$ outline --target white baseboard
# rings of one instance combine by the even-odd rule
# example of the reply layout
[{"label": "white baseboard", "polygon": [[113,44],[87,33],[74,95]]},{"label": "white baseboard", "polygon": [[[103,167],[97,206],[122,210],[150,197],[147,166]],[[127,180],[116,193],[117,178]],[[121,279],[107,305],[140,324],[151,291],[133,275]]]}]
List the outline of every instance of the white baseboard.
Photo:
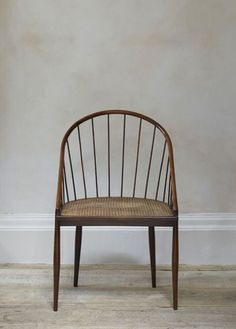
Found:
[{"label": "white baseboard", "polygon": [[[192,265],[209,265],[207,264],[230,265],[235,264],[236,260],[236,213],[198,213],[194,214],[180,214],[180,263]],[[53,234],[54,226],[54,216],[51,214],[0,214],[0,263],[52,263]],[[85,227],[83,233],[81,262],[85,264],[108,263],[118,263],[147,264],[149,261],[147,228],[139,227]],[[157,263],[162,264],[169,264],[171,259],[171,230],[168,228],[156,228],[156,237]],[[73,253],[74,231],[74,227],[66,227],[62,229],[62,263],[73,263]]]}]

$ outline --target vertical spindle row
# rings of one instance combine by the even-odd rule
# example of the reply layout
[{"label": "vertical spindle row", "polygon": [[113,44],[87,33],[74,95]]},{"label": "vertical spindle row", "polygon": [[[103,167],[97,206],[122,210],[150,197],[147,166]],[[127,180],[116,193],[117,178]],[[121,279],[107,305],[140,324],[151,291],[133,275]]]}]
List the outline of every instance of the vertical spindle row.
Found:
[{"label": "vertical spindle row", "polygon": [[[153,199],[165,201],[170,205],[172,201],[172,186],[170,166],[170,159],[166,156],[167,140],[165,138],[164,144],[160,158],[159,170],[157,174],[157,179]],[[63,168],[63,185],[61,198],[63,203],[68,202],[71,196],[70,193],[72,193],[72,199],[77,200],[77,193],[75,179],[75,171],[73,171],[73,161],[75,161],[71,153],[71,144],[68,139],[65,144],[65,145],[68,156],[68,166]],[[150,142],[150,150],[147,156],[147,171],[144,180],[144,198],[147,198],[151,183],[151,173],[154,169],[153,168],[154,154],[160,150],[156,151],[156,143],[158,126],[152,125],[153,128],[152,135]],[[122,136],[121,165],[120,188],[120,197],[123,197],[124,193],[124,178],[127,165],[125,162],[125,156],[128,151],[126,144],[127,118],[127,113],[122,114],[123,118]],[[130,195],[134,197],[136,196],[138,174],[140,163],[141,141],[143,117],[139,117],[139,125],[137,128],[137,137],[136,152],[134,157],[135,164],[132,190]],[[90,118],[91,124],[92,143],[93,153],[94,171],[95,193],[96,197],[99,197],[99,184],[98,169],[97,146],[95,128],[95,121],[93,117]],[[107,125],[107,189],[108,198],[111,194],[111,138],[110,113],[106,113]],[[87,190],[84,160],[84,153],[85,147],[82,142],[81,136],[80,125],[77,126],[78,150],[80,154],[79,158],[81,170],[82,182],[84,193],[84,197],[87,198]],[[71,177],[68,176],[67,168]],[[68,186],[68,178],[70,183]]]}]

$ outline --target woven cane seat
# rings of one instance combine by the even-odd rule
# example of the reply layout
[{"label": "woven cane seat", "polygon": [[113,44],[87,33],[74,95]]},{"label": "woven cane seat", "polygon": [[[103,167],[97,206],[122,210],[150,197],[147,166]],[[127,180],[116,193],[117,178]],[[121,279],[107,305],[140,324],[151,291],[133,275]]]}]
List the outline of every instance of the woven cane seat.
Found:
[{"label": "woven cane seat", "polygon": [[167,204],[162,202],[149,199],[136,198],[122,197],[100,197],[98,198],[90,198],[73,201],[66,203],[62,208],[61,215],[64,216],[89,217],[160,217],[173,216],[173,213],[170,208]]}]

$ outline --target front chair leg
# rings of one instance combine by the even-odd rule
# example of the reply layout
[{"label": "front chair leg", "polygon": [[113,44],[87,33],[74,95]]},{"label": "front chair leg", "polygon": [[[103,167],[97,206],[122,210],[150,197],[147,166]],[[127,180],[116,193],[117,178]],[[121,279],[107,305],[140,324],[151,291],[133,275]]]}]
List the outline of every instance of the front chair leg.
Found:
[{"label": "front chair leg", "polygon": [[54,272],[54,293],[53,306],[53,310],[56,311],[58,310],[58,302],[59,284],[60,266],[60,225],[57,221],[55,224],[54,247],[54,262],[53,266]]},{"label": "front chair leg", "polygon": [[152,286],[154,288],[156,288],[156,264],[155,247],[155,227],[149,227],[149,246],[150,258],[151,268]]},{"label": "front chair leg", "polygon": [[79,266],[80,264],[81,246],[82,236],[82,226],[76,226],[75,241],[75,248],[74,265],[74,287],[77,287],[78,285]]},{"label": "front chair leg", "polygon": [[177,310],[178,306],[178,274],[179,256],[178,237],[178,224],[174,224],[173,229],[173,233],[172,252],[172,274],[173,294],[173,309],[176,310]]}]

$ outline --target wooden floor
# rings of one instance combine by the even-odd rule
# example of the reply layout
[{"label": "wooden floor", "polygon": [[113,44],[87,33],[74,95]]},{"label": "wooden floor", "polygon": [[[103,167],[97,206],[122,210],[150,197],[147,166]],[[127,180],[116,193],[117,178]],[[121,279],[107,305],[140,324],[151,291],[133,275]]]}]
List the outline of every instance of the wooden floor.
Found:
[{"label": "wooden floor", "polygon": [[171,275],[169,269],[162,268],[157,271],[158,284],[156,289],[151,288],[150,272],[148,266],[82,266],[78,289],[73,287],[73,270],[71,266],[62,267],[61,275],[59,303],[59,310],[56,314],[52,310],[52,268],[44,265],[0,265],[0,328],[14,329],[33,328],[51,329],[56,328],[70,329],[77,328],[118,328],[166,328],[170,329],[187,328],[222,328],[236,328],[236,268],[204,268],[200,269],[182,268],[180,272],[179,287],[179,311],[172,311]]}]

